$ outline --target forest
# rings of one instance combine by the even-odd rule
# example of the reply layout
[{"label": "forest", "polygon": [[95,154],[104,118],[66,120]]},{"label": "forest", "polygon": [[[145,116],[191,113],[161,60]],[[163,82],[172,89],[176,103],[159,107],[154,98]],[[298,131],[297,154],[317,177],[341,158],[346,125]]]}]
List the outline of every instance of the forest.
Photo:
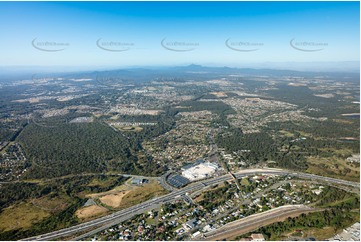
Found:
[{"label": "forest", "polygon": [[82,123],[72,123],[56,122],[52,119],[47,122],[38,123],[32,122],[21,132],[17,139],[24,149],[31,167],[25,178],[44,178],[64,176],[68,174],[87,173],[100,173],[111,171],[128,174],[134,174],[155,175],[162,174],[167,168],[153,162],[151,157],[145,155],[139,156],[142,152],[142,141],[159,135],[165,132],[171,128],[173,124],[173,117],[175,113],[167,112],[163,116],[159,116],[156,120],[158,125],[145,127],[141,132],[128,132],[126,135],[116,131],[104,122]]},{"label": "forest", "polygon": [[[329,157],[335,155],[344,159],[347,158],[338,153],[334,154],[326,149],[339,150],[350,150],[355,153],[359,153],[359,140],[347,142],[340,142],[339,137],[358,137],[358,132],[357,122],[346,124],[336,122],[329,120],[327,121],[310,121],[297,123],[291,122],[276,122],[270,123],[259,133],[244,134],[241,128],[230,127],[225,131],[219,133],[216,137],[216,141],[219,147],[225,148],[227,152],[235,152],[239,153],[242,160],[248,161],[248,164],[254,164],[260,162],[273,160],[277,161],[278,166],[289,169],[302,170],[306,170],[307,166],[306,157],[311,156]],[[285,137],[280,135],[280,130],[286,130],[295,136],[290,137]],[[303,137],[302,134],[313,134],[304,139],[294,143],[295,139]],[[250,152],[239,152],[242,150],[250,150]]]}]

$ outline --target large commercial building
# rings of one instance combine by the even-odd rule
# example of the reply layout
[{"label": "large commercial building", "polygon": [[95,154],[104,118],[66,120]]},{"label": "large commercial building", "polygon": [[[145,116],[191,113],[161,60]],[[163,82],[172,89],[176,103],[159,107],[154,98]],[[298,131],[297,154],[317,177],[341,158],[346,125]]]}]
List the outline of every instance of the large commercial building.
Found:
[{"label": "large commercial building", "polygon": [[209,162],[203,162],[187,168],[188,169],[183,170],[182,175],[184,177],[190,180],[191,181],[198,180],[202,179],[207,178],[214,174],[218,167],[217,165]]}]

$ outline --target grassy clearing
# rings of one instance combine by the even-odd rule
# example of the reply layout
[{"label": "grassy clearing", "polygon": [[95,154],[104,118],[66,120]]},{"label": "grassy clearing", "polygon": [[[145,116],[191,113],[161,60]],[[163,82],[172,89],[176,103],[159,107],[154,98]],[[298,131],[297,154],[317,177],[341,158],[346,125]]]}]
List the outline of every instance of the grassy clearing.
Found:
[{"label": "grassy clearing", "polygon": [[[31,181],[39,184],[16,183],[4,185],[3,195],[9,194],[10,198],[15,195],[22,198],[22,203],[14,202],[0,212],[0,237],[6,240],[12,238],[20,238],[24,232],[27,233],[31,231],[42,231],[47,232],[50,230],[60,229],[75,223],[79,220],[84,221],[89,220],[95,217],[104,215],[108,213],[108,209],[101,207],[81,209],[86,200],[78,198],[86,198],[86,194],[93,193],[96,191],[104,191],[109,190],[116,185],[124,184],[125,179],[117,175],[91,175],[83,174],[84,176],[76,177],[72,175],[52,179],[36,180]],[[31,189],[29,193],[27,189]],[[7,202],[4,198],[3,202]],[[21,232],[17,232],[20,228]]]},{"label": "grassy clearing", "polygon": [[29,203],[22,202],[22,203],[11,206],[3,210],[0,215],[0,231],[8,231],[18,229],[23,229],[30,228],[34,224],[41,221],[45,218],[50,216],[50,212],[37,207]]},{"label": "grassy clearing", "polygon": [[112,185],[118,178],[119,177],[113,176],[107,176],[106,179],[104,179],[100,180],[99,178],[95,178],[88,183],[89,184],[83,185],[85,186],[96,187],[94,186],[104,187],[108,187]]},{"label": "grassy clearing", "polygon": [[90,198],[97,198],[111,194],[118,194],[120,192],[126,192],[132,190],[136,188],[136,186],[132,186],[123,184],[123,185],[118,186],[108,191],[97,193],[93,193],[85,195],[85,197]]},{"label": "grassy clearing", "polygon": [[325,139],[324,137],[316,136],[313,134],[298,130],[297,131],[295,131],[299,133],[301,137],[312,138],[315,140],[325,140]]},{"label": "grassy clearing", "polygon": [[31,204],[43,210],[54,212],[58,212],[66,209],[70,203],[70,199],[68,197],[62,196],[56,196],[54,197],[50,195],[48,195],[46,196],[31,200]]},{"label": "grassy clearing", "polygon": [[341,230],[343,229],[337,230],[335,232],[335,228],[331,227],[326,227],[319,229],[315,228],[309,229],[305,231],[305,235],[306,234],[309,236],[315,235],[313,236],[318,240],[326,240],[330,238],[339,232],[343,231]]},{"label": "grassy clearing", "polygon": [[[326,240],[339,233],[342,232],[343,229],[337,229],[334,227],[326,226],[328,227],[318,228],[303,228],[304,237],[312,236],[316,238],[318,240]],[[352,217],[352,221],[350,221],[349,226],[351,226],[354,222],[359,221],[360,221],[359,216],[359,211],[356,212],[352,213],[351,212],[353,219]]]},{"label": "grassy clearing", "polygon": [[320,150],[328,152],[336,155],[341,156],[346,158],[351,156],[353,153],[354,152],[350,149],[345,148],[341,149],[329,148],[320,148]]},{"label": "grassy clearing", "polygon": [[249,186],[250,184],[247,178],[242,178],[240,184],[244,186]]},{"label": "grassy clearing", "polygon": [[349,197],[345,198],[341,200],[336,201],[329,203],[326,204],[321,206],[322,207],[327,207],[336,206],[346,202],[351,201],[355,198],[352,197]]},{"label": "grassy clearing", "polygon": [[333,157],[329,158],[313,157],[308,157],[307,159],[309,168],[308,166],[307,172],[319,175],[326,176],[353,181],[360,181],[360,172],[358,167],[354,167],[347,164],[346,160],[341,158]]},{"label": "grassy clearing", "polygon": [[[120,183],[117,183],[119,185],[114,187],[114,185],[116,185],[116,180],[120,177],[118,176],[112,176],[112,174],[107,174],[107,177],[104,179],[95,178],[93,179],[88,183],[83,185],[85,187],[90,187],[99,188],[94,191],[102,189],[105,192],[98,192],[84,191],[77,193],[77,197],[78,196],[82,198],[98,198],[98,197],[120,191],[129,190],[129,184],[128,186],[124,185],[124,181]],[[107,191],[107,189],[111,189],[109,188],[113,187],[112,189]]]},{"label": "grassy clearing", "polygon": [[297,131],[301,136],[306,137],[313,137],[313,135],[309,133],[307,133],[303,131],[297,130]]},{"label": "grassy clearing", "polygon": [[285,137],[293,137],[294,135],[294,134],[286,130],[281,130],[279,131],[280,135],[280,136]]},{"label": "grassy clearing", "polygon": [[138,132],[143,130],[143,128],[139,126],[122,126],[114,125],[114,127],[120,131],[127,132],[127,131],[130,132],[128,131],[134,132]]},{"label": "grassy clearing", "polygon": [[337,123],[348,124],[353,124],[354,121],[347,119],[349,120],[345,119],[333,119],[333,121]]},{"label": "grassy clearing", "polygon": [[[293,226],[292,231],[288,231],[280,235],[279,236],[275,235],[270,238],[270,240],[289,240],[288,238],[297,230],[301,230],[302,232],[302,238],[313,237],[320,241],[326,240],[339,233],[342,232],[342,228],[336,229],[335,227],[331,226],[327,226],[322,228],[308,227],[294,227]],[[351,212],[352,218],[349,222],[349,226],[358,221],[360,221],[359,216],[359,211]],[[312,215],[315,216],[317,215]]]},{"label": "grassy clearing", "polygon": [[157,181],[151,181],[150,183],[146,184],[143,185],[133,190],[128,193],[123,197],[121,202],[118,207],[118,208],[122,209],[128,207],[138,204],[153,198],[159,196],[166,194],[167,192],[163,187],[159,185]]},{"label": "grassy clearing", "polygon": [[155,225],[156,223],[155,219],[153,218],[147,218],[146,220],[146,224],[151,225]]},{"label": "grassy clearing", "polygon": [[[324,227],[324,228],[296,229],[293,231],[289,233],[281,235],[277,237],[273,237],[273,239],[278,240],[286,240],[290,237],[297,237],[301,238],[314,237],[318,240],[325,240],[331,238],[335,233],[335,229],[332,227]],[[300,230],[303,232],[296,232],[296,230]]]},{"label": "grassy clearing", "polygon": [[123,209],[140,203],[155,197],[163,195],[167,193],[167,192],[163,187],[159,185],[157,181],[154,180],[147,184],[143,184],[142,186],[130,185],[127,183],[105,192],[89,194],[85,197],[96,199],[100,199],[99,200],[104,206],[108,206],[110,208]]}]

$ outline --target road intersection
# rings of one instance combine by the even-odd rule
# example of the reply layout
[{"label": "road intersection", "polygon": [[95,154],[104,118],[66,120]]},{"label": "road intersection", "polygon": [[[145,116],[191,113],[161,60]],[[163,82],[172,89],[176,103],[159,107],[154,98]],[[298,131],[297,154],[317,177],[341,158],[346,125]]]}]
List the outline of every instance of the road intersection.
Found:
[{"label": "road intersection", "polygon": [[[45,234],[23,239],[24,240],[43,240],[48,241],[71,236],[79,233],[83,231],[90,231],[75,239],[80,239],[89,236],[130,218],[135,215],[143,213],[161,205],[167,202],[174,201],[177,197],[182,196],[195,191],[203,189],[206,187],[218,184],[233,179],[229,174],[192,183],[183,188],[174,191],[162,196],[153,199],[106,216],[83,223],[67,228]],[[304,173],[290,171],[279,169],[266,168],[264,169],[251,169],[243,170],[233,174],[239,179],[246,176],[250,176],[259,174],[274,175],[287,175],[301,178],[321,181],[354,187],[360,187],[359,183],[352,182],[343,180]]]}]

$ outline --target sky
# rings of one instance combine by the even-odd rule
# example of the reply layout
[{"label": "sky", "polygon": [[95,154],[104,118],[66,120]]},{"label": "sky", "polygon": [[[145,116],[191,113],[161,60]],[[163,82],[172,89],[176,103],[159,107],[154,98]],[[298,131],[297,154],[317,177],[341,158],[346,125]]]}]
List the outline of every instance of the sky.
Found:
[{"label": "sky", "polygon": [[289,63],[323,63],[359,61],[360,49],[360,9],[359,2],[0,2],[0,66],[91,66],[95,67],[187,65],[192,63],[205,65],[242,67],[250,64]]}]

